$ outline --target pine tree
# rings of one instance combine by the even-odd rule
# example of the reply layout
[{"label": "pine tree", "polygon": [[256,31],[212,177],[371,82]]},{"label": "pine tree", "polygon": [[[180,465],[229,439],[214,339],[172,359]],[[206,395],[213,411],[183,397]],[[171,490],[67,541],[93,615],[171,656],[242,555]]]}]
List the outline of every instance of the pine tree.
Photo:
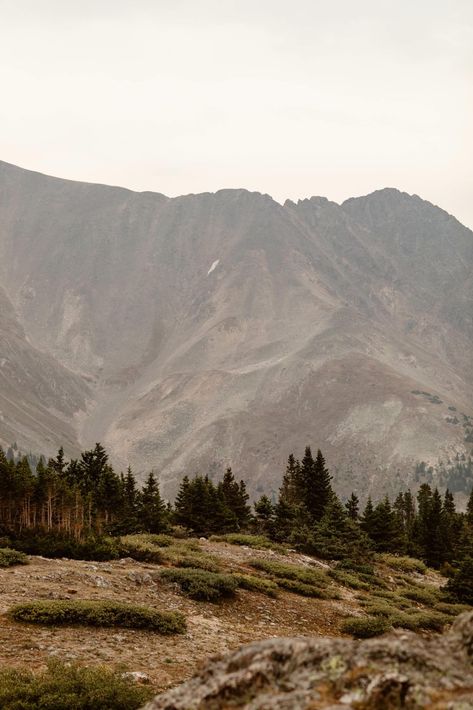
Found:
[{"label": "pine tree", "polygon": [[350,520],[357,521],[359,517],[359,499],[353,491],[350,497],[345,504],[346,511]]},{"label": "pine tree", "polygon": [[272,536],[274,532],[274,526],[275,508],[267,495],[263,495],[254,503],[255,519],[255,523],[258,533],[266,534]]},{"label": "pine tree", "polygon": [[315,526],[313,537],[313,551],[318,555],[327,559],[365,559],[369,553],[369,541],[358,525],[348,514],[336,495],[332,496],[321,519]]},{"label": "pine tree", "polygon": [[166,529],[167,525],[166,505],[161,496],[159,486],[153,473],[154,472],[150,472],[147,478],[140,497],[139,514],[140,524],[143,530],[150,533],[158,533],[162,532]]},{"label": "pine tree", "polygon": [[472,489],[467,503],[466,514],[466,518],[471,527],[473,528],[473,489]]},{"label": "pine tree", "polygon": [[315,461],[313,459],[310,447],[306,447],[305,453],[301,467],[301,474],[303,481],[305,496],[305,505],[310,518],[312,522],[316,522],[320,520],[324,512],[325,508],[330,501],[333,494],[330,481],[331,477],[326,467],[325,460],[319,448]]}]

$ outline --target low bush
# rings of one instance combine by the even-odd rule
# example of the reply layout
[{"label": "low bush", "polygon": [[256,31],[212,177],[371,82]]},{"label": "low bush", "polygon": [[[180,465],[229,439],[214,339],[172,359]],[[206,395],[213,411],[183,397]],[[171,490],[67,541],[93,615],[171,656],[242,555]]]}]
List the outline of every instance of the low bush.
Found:
[{"label": "low bush", "polygon": [[329,581],[326,572],[310,568],[304,567],[262,559],[253,559],[248,562],[254,568],[260,570],[278,579],[292,580],[311,585],[320,586],[326,586]]},{"label": "low bush", "polygon": [[423,630],[442,631],[445,625],[451,622],[451,618],[448,615],[433,611],[418,611],[410,613],[397,612],[391,615],[390,619],[391,625],[397,628],[402,628],[414,631]]},{"label": "low bush", "polygon": [[65,600],[40,600],[32,602],[28,602],[16,605],[9,610],[8,615],[15,621],[42,625],[73,626],[116,627],[136,629],[145,629],[165,634],[183,633],[185,629],[185,618],[177,612],[163,612],[147,607],[107,601]]},{"label": "low bush", "polygon": [[358,574],[361,575],[372,578],[376,578],[376,573],[373,565],[366,563],[362,563],[357,560],[350,558],[346,558],[337,562],[337,569],[349,570]]},{"label": "low bush", "polygon": [[121,537],[120,544],[120,557],[130,557],[135,560],[143,562],[148,562],[156,564],[160,564],[165,560],[162,547],[152,541],[149,538],[154,536],[142,535],[129,535]]},{"label": "low bush", "polygon": [[416,572],[424,575],[427,571],[427,566],[420,560],[406,556],[402,556],[386,553],[381,553],[376,555],[376,560],[385,564],[394,569],[409,573]]},{"label": "low bush", "polygon": [[240,588],[261,593],[273,598],[277,596],[278,589],[278,585],[274,582],[268,579],[252,575],[244,574],[233,575],[238,581],[238,585]]},{"label": "low bush", "polygon": [[254,568],[262,571],[269,575],[273,580],[277,582],[278,586],[292,592],[303,596],[324,599],[329,599],[338,598],[338,594],[334,591],[327,588],[330,580],[324,571],[268,560],[260,559],[253,559],[248,563]]},{"label": "low bush", "polygon": [[105,561],[120,558],[119,540],[105,536],[91,536],[82,540],[77,540],[69,536],[54,534],[39,534],[35,531],[25,531],[20,536],[13,538],[11,543],[12,547],[27,554],[36,555],[52,558],[65,557],[71,559],[98,561]]},{"label": "low bush", "polygon": [[343,623],[341,627],[342,631],[350,634],[357,638],[368,638],[380,635],[388,631],[391,627],[390,621],[381,616],[373,617],[348,617]]},{"label": "low bush", "polygon": [[218,535],[212,535],[210,538],[211,541],[220,542],[225,542],[236,545],[245,546],[255,549],[270,549],[278,551],[284,554],[287,552],[287,548],[280,544],[274,542],[262,535],[254,535],[239,533],[228,533],[230,534]]},{"label": "low bush", "polygon": [[277,582],[279,587],[286,589],[286,590],[302,596],[326,600],[329,599],[336,599],[340,596],[334,591],[330,590],[325,587],[316,586],[295,580],[283,578],[278,578]]},{"label": "low bush", "polygon": [[418,587],[411,586],[409,587],[400,589],[401,595],[406,598],[413,601],[429,606],[433,606],[438,600],[438,595],[437,591],[433,588],[429,589]]},{"label": "low bush", "polygon": [[329,576],[337,582],[343,586],[358,590],[363,590],[368,591],[371,587],[371,585],[365,581],[361,580],[357,574],[349,572],[335,568],[329,571]]},{"label": "low bush", "polygon": [[382,616],[388,618],[393,614],[393,609],[392,605],[387,602],[380,601],[374,602],[368,601],[370,602],[362,603],[361,605],[366,613],[373,616]]},{"label": "low bush", "polygon": [[459,614],[472,610],[471,606],[466,604],[452,603],[441,602],[434,605],[434,610],[451,616],[456,616]]},{"label": "low bush", "polygon": [[73,664],[64,664],[55,660],[48,663],[47,669],[37,674],[27,671],[2,668],[0,672],[0,707],[4,710],[68,710],[135,710],[142,707],[154,694],[153,688],[140,686],[120,673],[102,667],[88,668]]},{"label": "low bush", "polygon": [[196,568],[211,572],[218,572],[222,569],[219,560],[214,556],[202,553],[191,551],[190,552],[182,551],[181,549],[172,547],[167,549],[164,557],[165,561],[177,567],[190,568]]},{"label": "low bush", "polygon": [[23,553],[19,551],[9,548],[0,548],[0,567],[4,568],[16,565],[24,565],[28,564],[28,560],[27,556]]},{"label": "low bush", "polygon": [[216,573],[194,568],[184,569],[168,568],[163,570],[160,575],[162,579],[178,584],[182,592],[191,598],[200,601],[208,601],[215,602],[224,597],[230,597],[234,595],[238,585],[238,581],[237,577],[227,574]]}]

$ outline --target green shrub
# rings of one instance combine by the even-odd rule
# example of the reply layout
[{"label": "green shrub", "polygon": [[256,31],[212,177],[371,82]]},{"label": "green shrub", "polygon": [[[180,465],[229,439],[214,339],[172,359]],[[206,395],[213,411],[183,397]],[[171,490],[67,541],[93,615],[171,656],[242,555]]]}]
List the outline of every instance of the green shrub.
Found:
[{"label": "green shrub", "polygon": [[4,668],[0,670],[0,707],[4,710],[79,710],[135,710],[142,707],[155,693],[150,687],[140,686],[121,674],[102,667],[96,668],[81,667],[77,664],[64,664],[55,660],[49,662],[47,669],[37,674],[31,672]]},{"label": "green shrub", "polygon": [[385,564],[397,570],[408,573],[416,572],[424,575],[427,571],[427,566],[420,560],[406,556],[402,556],[386,553],[376,554],[376,560]]},{"label": "green shrub", "polygon": [[340,597],[336,592],[326,588],[309,584],[295,580],[283,578],[278,578],[277,582],[279,587],[286,589],[286,590],[302,596],[320,599],[336,599]]},{"label": "green shrub", "polygon": [[438,595],[437,591],[432,588],[428,589],[419,587],[414,587],[412,586],[407,588],[401,588],[400,593],[406,598],[428,606],[433,606],[438,600]]},{"label": "green shrub", "polygon": [[119,558],[120,553],[118,540],[107,536],[91,536],[83,540],[76,540],[72,537],[51,533],[42,535],[28,530],[12,540],[12,547],[27,554],[36,555],[52,558],[65,557],[71,559],[98,561],[105,561]]},{"label": "green shrub", "polygon": [[4,568],[16,565],[24,565],[28,564],[28,560],[27,556],[23,553],[19,551],[9,548],[0,548],[0,567]]},{"label": "green shrub", "polygon": [[409,613],[398,612],[392,615],[390,619],[392,625],[397,628],[402,628],[414,631],[421,630],[442,631],[445,625],[451,622],[451,619],[448,615],[433,611],[417,611],[419,612]]},{"label": "green shrub", "polygon": [[376,617],[351,617],[346,619],[343,623],[341,628],[343,632],[348,633],[357,638],[368,638],[380,635],[388,631],[391,627],[391,625],[387,619],[381,616]]},{"label": "green shrub", "polygon": [[182,592],[193,599],[201,601],[209,601],[214,602],[219,600],[223,597],[228,597],[233,596],[238,585],[238,579],[233,575],[210,572],[200,569],[181,569],[169,568],[161,571],[161,577],[166,580],[178,584]]},{"label": "green shrub", "polygon": [[377,590],[372,592],[372,596],[381,599],[388,600],[392,606],[401,609],[412,608],[412,600],[407,598],[396,592],[388,590]]},{"label": "green shrub", "polygon": [[255,549],[270,549],[278,551],[284,554],[288,550],[282,545],[274,542],[262,535],[254,535],[238,533],[228,533],[230,534],[218,535],[212,535],[210,538],[211,541],[220,542],[225,542],[231,544],[249,547]]},{"label": "green shrub", "polygon": [[472,610],[472,606],[465,604],[440,602],[434,606],[434,610],[452,616],[456,616],[459,614]]},{"label": "green shrub", "polygon": [[190,568],[196,568],[211,572],[218,572],[222,569],[219,560],[214,556],[203,553],[190,551],[190,552],[182,551],[173,547],[167,549],[164,557],[165,561],[177,567]]},{"label": "green shrub", "polygon": [[148,562],[156,564],[161,564],[164,560],[163,550],[161,546],[153,542],[150,538],[155,536],[147,535],[127,535],[120,538],[120,557],[130,557],[135,560],[143,562]]},{"label": "green shrub", "polygon": [[376,578],[376,573],[373,565],[365,563],[361,563],[357,560],[350,558],[346,558],[339,561],[336,568],[339,569],[349,570],[365,577]]},{"label": "green shrub", "polygon": [[280,579],[292,580],[311,585],[322,586],[326,586],[329,581],[325,572],[311,568],[301,567],[294,565],[261,559],[254,559],[249,561],[250,566],[254,568],[265,572],[271,576]]},{"label": "green shrub", "polygon": [[14,621],[45,625],[61,625],[70,626],[75,625],[101,627],[115,627],[150,630],[165,634],[181,633],[185,631],[185,621],[183,616],[176,612],[162,612],[151,608],[110,601],[62,600],[42,600],[18,604],[9,610],[8,614]]},{"label": "green shrub", "polygon": [[278,585],[269,579],[266,579],[252,575],[244,574],[233,575],[238,581],[238,585],[240,588],[261,593],[271,597],[277,597]]},{"label": "green shrub", "polygon": [[260,559],[253,559],[248,562],[254,568],[260,570],[268,574],[273,580],[277,582],[278,586],[294,593],[304,596],[322,599],[338,598],[337,593],[327,588],[328,584],[330,580],[325,572],[310,568],[300,567],[275,561]]},{"label": "green shrub", "polygon": [[388,618],[393,614],[393,610],[392,605],[386,602],[378,601],[380,602],[369,602],[362,604],[364,611],[368,614],[374,616],[382,616]]},{"label": "green shrub", "polygon": [[336,568],[328,572],[330,577],[343,586],[358,590],[369,590],[371,587],[371,585],[365,581],[361,580],[358,575],[342,570]]}]

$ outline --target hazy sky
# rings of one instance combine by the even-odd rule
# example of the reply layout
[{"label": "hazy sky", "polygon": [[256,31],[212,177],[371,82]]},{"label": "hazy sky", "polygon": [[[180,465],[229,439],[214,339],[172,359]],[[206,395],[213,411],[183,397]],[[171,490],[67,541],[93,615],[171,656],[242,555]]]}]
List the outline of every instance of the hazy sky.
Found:
[{"label": "hazy sky", "polygon": [[57,176],[162,192],[169,195],[216,190],[225,187],[244,187],[270,194],[279,201],[321,194],[338,201],[390,185],[432,200],[473,228],[473,0],[130,0],[0,0],[0,159]]}]

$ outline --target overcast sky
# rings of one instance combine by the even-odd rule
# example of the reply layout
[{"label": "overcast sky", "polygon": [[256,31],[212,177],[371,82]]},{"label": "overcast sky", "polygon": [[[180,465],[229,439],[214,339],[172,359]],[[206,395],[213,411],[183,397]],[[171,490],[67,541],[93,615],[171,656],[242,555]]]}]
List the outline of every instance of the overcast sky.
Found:
[{"label": "overcast sky", "polygon": [[473,228],[473,0],[185,0],[0,0],[0,159],[57,176],[162,192],[170,196],[237,186],[268,193],[279,201],[321,194],[338,201],[389,185],[418,194],[446,209]]}]

